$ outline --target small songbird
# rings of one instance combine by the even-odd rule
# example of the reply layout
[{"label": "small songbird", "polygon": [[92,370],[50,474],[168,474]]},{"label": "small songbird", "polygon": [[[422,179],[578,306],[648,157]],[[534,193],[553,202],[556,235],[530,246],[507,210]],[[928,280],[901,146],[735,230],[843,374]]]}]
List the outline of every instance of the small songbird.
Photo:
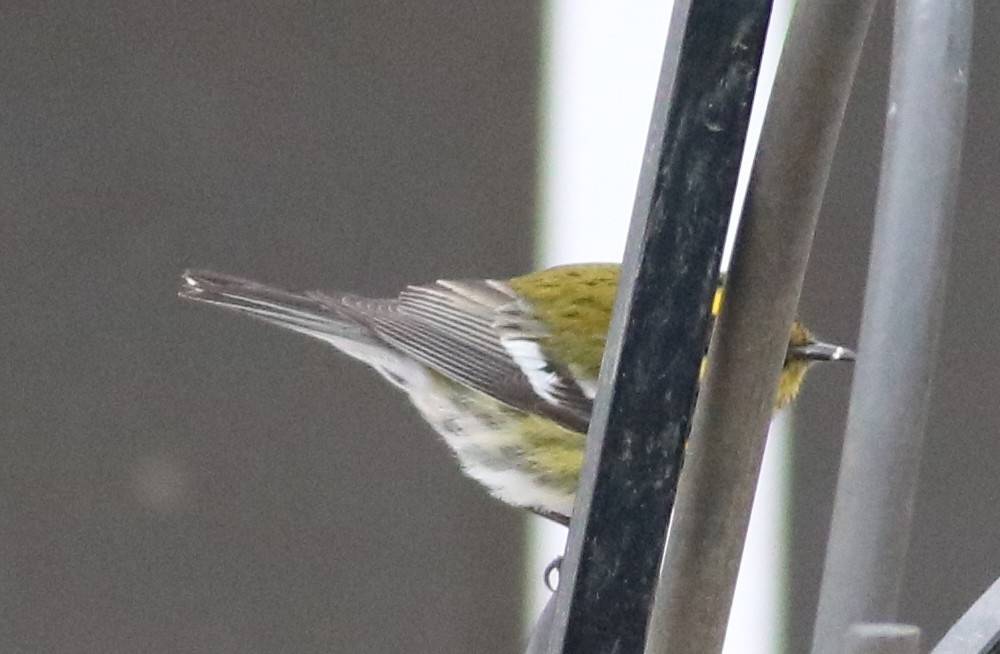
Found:
[{"label": "small songbird", "polygon": [[[464,471],[501,500],[566,524],[571,514],[620,267],[616,264],[580,264],[557,267],[507,280],[445,280],[407,287],[396,299],[371,299],[347,293],[313,291],[290,292],[235,277],[206,271],[186,270],[179,296],[243,312],[267,322],[326,341],[343,352],[368,364],[405,392],[420,413],[454,451]],[[850,349],[817,341],[806,328],[796,321],[791,328],[788,348],[774,403],[775,411],[795,398],[809,365],[820,360],[854,360]]]}]

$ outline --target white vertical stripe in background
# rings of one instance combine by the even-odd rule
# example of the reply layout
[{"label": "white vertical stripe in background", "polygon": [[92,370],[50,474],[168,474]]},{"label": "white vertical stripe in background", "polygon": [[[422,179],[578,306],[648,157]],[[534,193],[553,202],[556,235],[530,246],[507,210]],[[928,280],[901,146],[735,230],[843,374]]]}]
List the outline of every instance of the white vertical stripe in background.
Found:
[{"label": "white vertical stripe in background", "polygon": [[[671,11],[671,1],[635,0],[625,3],[607,3],[594,0],[550,0],[546,3],[543,50],[543,97],[541,113],[540,220],[538,263],[542,266],[574,262],[619,261],[622,255]],[[789,458],[788,420],[778,420],[772,428],[754,508],[726,643],[725,652],[782,651],[784,628],[787,540],[787,462]],[[545,565],[564,550],[566,529],[532,517],[529,530],[526,628],[531,625],[550,595],[540,580]],[[765,51],[759,93],[769,92],[780,45],[771,41]],[[785,33],[792,0],[776,0],[771,34]],[[763,113],[757,110],[751,120],[751,146],[755,146]],[[740,182],[736,212],[740,210],[746,186],[745,174]],[[729,243],[722,267],[728,266]]]}]

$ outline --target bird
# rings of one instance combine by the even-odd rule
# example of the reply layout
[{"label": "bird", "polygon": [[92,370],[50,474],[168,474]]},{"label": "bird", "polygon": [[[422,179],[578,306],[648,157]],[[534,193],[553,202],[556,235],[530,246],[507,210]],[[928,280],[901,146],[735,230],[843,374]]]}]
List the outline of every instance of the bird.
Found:
[{"label": "bird", "polygon": [[[565,525],[569,523],[583,461],[585,440],[620,272],[618,263],[561,265],[509,279],[444,280],[408,286],[395,298],[374,299],[343,292],[289,291],[238,277],[204,270],[184,270],[180,297],[217,305],[320,340],[367,364],[408,395],[415,408],[452,450],[464,472],[487,488],[495,498]],[[796,396],[811,365],[819,361],[852,361],[856,355],[849,349],[817,340],[797,319],[791,326],[788,347],[773,405],[776,412]],[[717,314],[721,286],[712,309]]]}]

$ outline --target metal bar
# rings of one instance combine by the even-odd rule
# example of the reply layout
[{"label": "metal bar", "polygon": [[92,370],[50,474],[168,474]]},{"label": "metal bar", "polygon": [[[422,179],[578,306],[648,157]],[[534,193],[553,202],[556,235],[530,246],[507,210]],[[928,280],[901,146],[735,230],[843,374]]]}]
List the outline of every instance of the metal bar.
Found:
[{"label": "metal bar", "polygon": [[529,637],[525,650],[525,654],[545,654],[548,650],[550,636],[551,634],[556,602],[555,603],[556,596],[552,595],[544,607],[541,613],[537,619]]},{"label": "metal bar", "polygon": [[884,151],[868,281],[859,345],[860,353],[855,375],[813,643],[814,654],[836,653],[849,624],[865,621],[895,620],[903,576],[926,421],[926,407],[943,310],[943,296],[965,116],[973,4],[968,0],[899,0],[896,5],[893,51]]},{"label": "metal bar", "polygon": [[770,8],[770,0],[678,0],[674,8],[601,376],[601,389],[590,425],[587,450],[556,603],[548,653],[638,653],[643,651],[654,589],[679,470],[689,429],[721,254],[735,189]]},{"label": "metal bar", "polygon": [[875,0],[831,3],[824,0],[800,0],[793,14],[764,125],[746,206],[738,235],[724,302],[709,357],[709,366],[694,419],[694,428],[681,481],[646,653],[703,654],[721,650],[778,377],[787,346],[788,328],[794,317],[811,242],[842,119]]},{"label": "metal bar", "polygon": [[950,629],[934,648],[930,654],[1000,654],[1000,579],[997,579]]},{"label": "metal bar", "polygon": [[862,623],[852,625],[846,634],[842,650],[843,654],[919,654],[920,636],[920,629],[912,625],[889,623]]}]

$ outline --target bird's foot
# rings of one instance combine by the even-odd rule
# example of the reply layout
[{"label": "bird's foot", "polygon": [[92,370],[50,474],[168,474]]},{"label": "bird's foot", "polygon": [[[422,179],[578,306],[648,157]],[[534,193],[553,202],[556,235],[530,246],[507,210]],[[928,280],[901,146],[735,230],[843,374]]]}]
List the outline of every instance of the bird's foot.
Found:
[{"label": "bird's foot", "polygon": [[[558,586],[559,575],[561,566],[563,562],[563,556],[558,556],[547,565],[543,573],[543,580],[546,586],[551,592],[555,592]],[[555,582],[553,582],[553,572],[554,574]]]}]

